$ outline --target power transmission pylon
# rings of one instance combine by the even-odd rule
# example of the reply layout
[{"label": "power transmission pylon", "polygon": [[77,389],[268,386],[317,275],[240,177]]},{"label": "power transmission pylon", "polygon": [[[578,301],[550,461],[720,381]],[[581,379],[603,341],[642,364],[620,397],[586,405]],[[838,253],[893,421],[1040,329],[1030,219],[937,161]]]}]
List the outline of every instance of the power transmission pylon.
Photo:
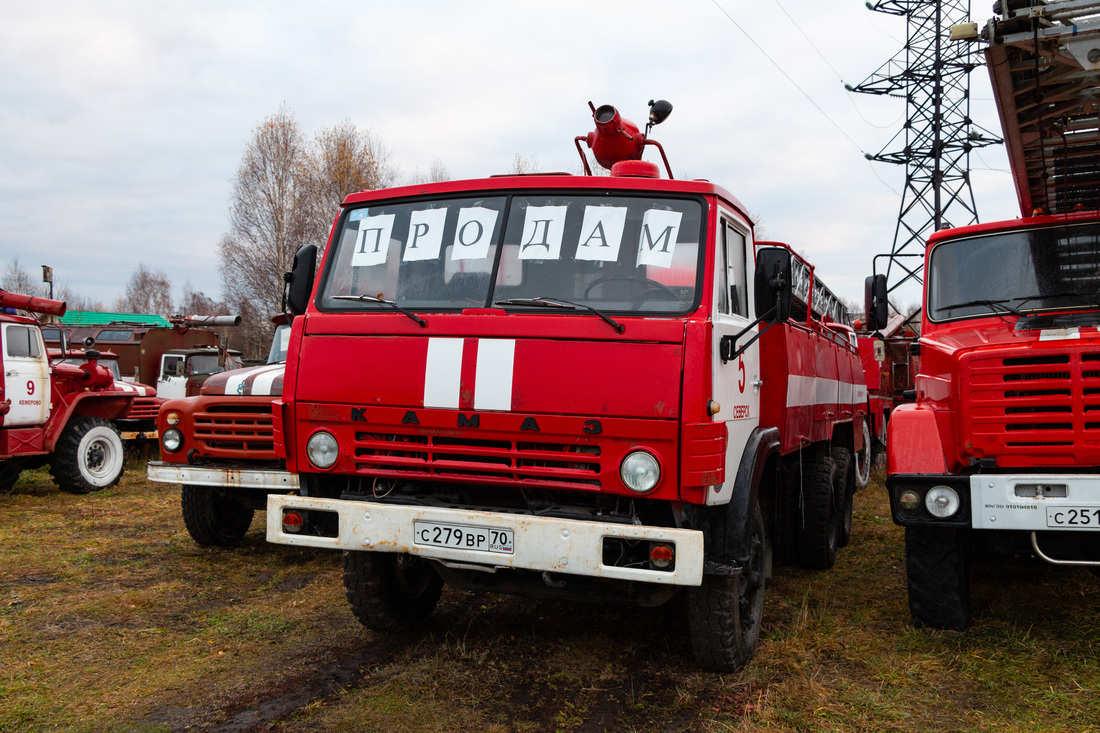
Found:
[{"label": "power transmission pylon", "polygon": [[906,165],[905,185],[886,273],[889,293],[911,280],[922,284],[920,255],[927,236],[938,229],[977,223],[978,217],[969,178],[969,153],[974,149],[1003,142],[997,137],[974,124],[970,117],[969,74],[984,64],[976,44],[949,41],[951,25],[969,22],[969,0],[881,0],[868,6],[872,11],[907,17],[907,33],[904,47],[861,84],[847,89],[853,92],[905,98],[907,109],[905,125],[877,155],[866,155],[869,160]]}]

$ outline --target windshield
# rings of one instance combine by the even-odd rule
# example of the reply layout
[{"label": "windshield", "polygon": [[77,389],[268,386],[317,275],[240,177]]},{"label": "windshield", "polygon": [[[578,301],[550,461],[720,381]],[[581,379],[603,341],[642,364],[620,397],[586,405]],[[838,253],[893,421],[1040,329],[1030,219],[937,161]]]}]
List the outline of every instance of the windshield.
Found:
[{"label": "windshield", "polygon": [[225,367],[219,364],[218,355],[215,353],[206,355],[192,355],[187,358],[187,369],[189,375],[206,375],[218,373],[225,371]]},{"label": "windshield", "polygon": [[451,199],[386,204],[349,211],[342,221],[319,300],[322,309],[341,309],[430,311],[493,306],[523,308],[546,303],[524,303],[536,298],[613,312],[686,313],[696,302],[704,208],[699,200],[645,196],[591,196],[563,193]]},{"label": "windshield", "polygon": [[290,324],[284,323],[278,325],[275,330],[270,351],[267,360],[266,364],[274,364],[286,361],[290,334]]},{"label": "windshield", "polygon": [[[120,380],[121,377],[117,360],[113,359],[106,359],[100,358],[97,363],[107,369],[113,376],[114,380]],[[86,357],[69,357],[62,360],[61,363],[77,366],[87,363]]]},{"label": "windshield", "polygon": [[926,285],[929,317],[933,322],[992,315],[1008,315],[1055,309],[1080,308],[1096,309],[1100,292],[1100,225],[1094,222],[1077,225],[1041,228],[946,241],[936,245],[930,254]]}]

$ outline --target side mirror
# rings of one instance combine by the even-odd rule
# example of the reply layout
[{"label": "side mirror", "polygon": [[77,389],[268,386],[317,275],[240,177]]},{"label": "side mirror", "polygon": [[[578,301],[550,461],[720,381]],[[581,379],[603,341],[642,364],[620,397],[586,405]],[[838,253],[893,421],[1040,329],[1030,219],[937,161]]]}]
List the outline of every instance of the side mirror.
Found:
[{"label": "side mirror", "polygon": [[313,287],[317,250],[316,245],[304,245],[295,254],[291,271],[284,275],[286,286],[284,298],[286,308],[294,315],[300,315],[305,312]]},{"label": "side mirror", "polygon": [[755,302],[756,316],[762,321],[774,323],[784,322],[790,317],[792,292],[791,285],[791,276],[792,264],[790,251],[780,247],[768,247],[757,250],[755,277]]},{"label": "side mirror", "polygon": [[865,278],[865,312],[866,328],[872,332],[880,330],[887,325],[888,317],[887,286],[885,275],[879,274]]}]

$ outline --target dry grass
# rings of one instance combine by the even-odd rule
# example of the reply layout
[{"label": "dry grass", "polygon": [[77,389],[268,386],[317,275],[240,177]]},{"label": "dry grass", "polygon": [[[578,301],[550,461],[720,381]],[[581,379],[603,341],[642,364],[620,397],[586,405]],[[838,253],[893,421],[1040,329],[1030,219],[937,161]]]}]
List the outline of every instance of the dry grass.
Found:
[{"label": "dry grass", "polygon": [[1089,573],[1028,564],[984,568],[976,585],[977,617],[967,633],[917,631],[909,624],[900,531],[890,521],[881,483],[858,495],[852,545],[842,551],[836,568],[822,574],[779,568],[767,598],[764,637],[757,655],[741,674],[720,676],[693,667],[678,607],[650,610],[574,604],[446,591],[430,629],[418,636],[381,636],[365,631],[352,619],[342,595],[338,557],[333,553],[266,545],[259,519],[241,548],[211,551],[195,546],[181,526],[177,491],[144,482],[142,465],[134,465],[118,487],[82,498],[57,491],[44,472],[31,472],[0,503],[0,731],[413,731],[1006,731],[1095,730],[1100,718],[1100,584]]}]

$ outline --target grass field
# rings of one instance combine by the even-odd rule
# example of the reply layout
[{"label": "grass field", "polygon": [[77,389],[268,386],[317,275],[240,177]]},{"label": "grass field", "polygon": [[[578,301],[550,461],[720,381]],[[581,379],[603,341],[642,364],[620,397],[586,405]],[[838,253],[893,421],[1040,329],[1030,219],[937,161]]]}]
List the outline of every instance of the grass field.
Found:
[{"label": "grass field", "polygon": [[142,463],[132,463],[120,485],[94,495],[74,496],[58,491],[43,470],[25,474],[12,492],[0,497],[0,731],[366,731],[1100,731],[1100,581],[1087,572],[1031,563],[981,565],[975,577],[976,622],[966,633],[921,631],[911,627],[906,600],[901,531],[892,524],[880,479],[858,495],[852,541],[831,571],[820,573],[778,568],[767,594],[763,640],[754,660],[738,675],[702,673],[692,663],[677,605],[655,610],[563,603],[447,590],[426,632],[408,636],[377,635],[360,627],[347,610],[336,553],[266,545],[259,516],[242,546],[228,551],[196,547],[181,525],[178,489],[146,483]]}]

